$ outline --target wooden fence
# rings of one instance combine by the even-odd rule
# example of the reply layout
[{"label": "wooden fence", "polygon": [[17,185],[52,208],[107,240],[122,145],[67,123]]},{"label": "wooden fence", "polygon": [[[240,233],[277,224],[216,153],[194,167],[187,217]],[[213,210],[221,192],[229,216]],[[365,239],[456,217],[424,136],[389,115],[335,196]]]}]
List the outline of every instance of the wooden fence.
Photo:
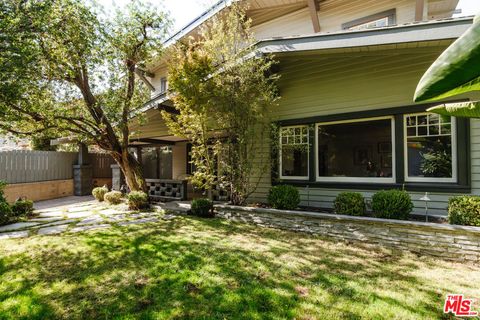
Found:
[{"label": "wooden fence", "polygon": [[[6,151],[0,152],[0,180],[4,180],[10,184],[72,179],[73,177],[73,165],[77,163],[78,153],[74,152],[33,151],[25,150],[17,150],[13,151]],[[111,172],[110,165],[114,162],[107,154],[90,154],[90,159],[93,166],[94,178],[107,178],[111,177]]]},{"label": "wooden fence", "polygon": [[93,177],[96,178],[111,178],[112,176],[112,172],[111,165],[115,163],[115,162],[111,156],[107,154],[96,153],[94,154],[90,154],[90,160],[93,167]]}]

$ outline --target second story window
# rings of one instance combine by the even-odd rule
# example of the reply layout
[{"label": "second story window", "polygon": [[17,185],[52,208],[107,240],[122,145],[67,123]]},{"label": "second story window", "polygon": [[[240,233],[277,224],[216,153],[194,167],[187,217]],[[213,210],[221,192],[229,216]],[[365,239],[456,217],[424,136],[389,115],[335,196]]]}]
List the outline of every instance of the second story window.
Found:
[{"label": "second story window", "polygon": [[160,80],[160,93],[165,93],[167,91],[168,87],[167,79],[166,77],[162,77]]},{"label": "second story window", "polygon": [[348,30],[361,30],[385,27],[396,24],[396,14],[395,9],[386,11],[382,12],[368,16],[357,19],[343,24],[341,29]]}]

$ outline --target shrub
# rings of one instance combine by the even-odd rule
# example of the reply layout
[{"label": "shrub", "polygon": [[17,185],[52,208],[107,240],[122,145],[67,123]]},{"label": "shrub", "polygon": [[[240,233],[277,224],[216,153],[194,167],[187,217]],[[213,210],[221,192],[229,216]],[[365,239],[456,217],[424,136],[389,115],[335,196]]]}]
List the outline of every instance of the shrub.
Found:
[{"label": "shrub", "polygon": [[276,209],[283,209],[292,210],[296,208],[300,202],[300,198],[299,191],[295,187],[288,185],[279,185],[271,188],[269,192],[268,198],[268,202],[270,206]]},{"label": "shrub", "polygon": [[139,191],[132,191],[127,195],[128,205],[129,209],[133,210],[137,210],[144,209],[149,207],[148,196],[145,192]]},{"label": "shrub", "polygon": [[361,193],[353,192],[341,192],[336,198],[334,202],[334,207],[337,214],[351,215],[356,216],[362,216],[365,212],[365,203],[364,198]]},{"label": "shrub", "polygon": [[6,181],[0,180],[0,202],[6,202],[6,200],[4,196],[4,190],[7,185]]},{"label": "shrub", "polygon": [[12,216],[12,212],[11,208],[8,204],[7,202],[0,202],[0,224],[3,224],[8,223]]},{"label": "shrub", "polygon": [[109,192],[108,188],[105,186],[101,187],[97,187],[92,190],[92,194],[95,198],[97,200],[101,202],[104,201],[104,197],[107,192]]},{"label": "shrub", "polygon": [[23,217],[30,216],[33,212],[33,201],[26,199],[19,199],[14,202],[11,207],[13,216],[18,217]]},{"label": "shrub", "polygon": [[202,198],[200,199],[194,199],[191,204],[191,211],[192,215],[198,216],[201,217],[214,217],[213,204],[211,200]]},{"label": "shrub", "polygon": [[375,216],[381,218],[407,220],[413,208],[413,204],[410,196],[406,191],[402,190],[381,190],[373,195],[372,200],[372,209]]},{"label": "shrub", "polygon": [[480,196],[458,196],[449,198],[448,209],[448,220],[450,224],[464,225],[475,226],[480,226]]},{"label": "shrub", "polygon": [[122,201],[123,194],[119,191],[109,191],[111,192],[107,192],[104,196],[104,200],[108,203],[113,205],[120,204]]}]

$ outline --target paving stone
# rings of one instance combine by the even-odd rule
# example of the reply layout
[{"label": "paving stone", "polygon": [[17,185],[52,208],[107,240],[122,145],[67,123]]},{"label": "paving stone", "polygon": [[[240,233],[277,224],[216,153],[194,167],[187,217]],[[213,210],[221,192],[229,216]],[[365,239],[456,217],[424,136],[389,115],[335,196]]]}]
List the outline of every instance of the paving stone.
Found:
[{"label": "paving stone", "polygon": [[103,215],[109,216],[114,215],[124,214],[125,213],[124,211],[120,211],[115,209],[103,209],[105,210],[101,210],[99,213]]},{"label": "paving stone", "polygon": [[80,226],[80,225],[97,224],[103,222],[104,222],[104,220],[101,216],[97,215],[94,215],[80,221],[77,225]]},{"label": "paving stone", "polygon": [[29,222],[48,222],[57,221],[62,219],[62,217],[39,217],[41,218],[37,218],[29,219]]},{"label": "paving stone", "polygon": [[77,219],[63,219],[65,220],[61,220],[46,224],[41,225],[41,227],[47,227],[51,226],[67,224],[67,225],[70,224],[74,223],[78,221]]},{"label": "paving stone", "polygon": [[70,218],[84,218],[92,215],[94,214],[90,211],[83,211],[81,212],[71,212],[66,214],[67,217]]},{"label": "paving stone", "polygon": [[18,230],[28,228],[39,225],[41,223],[33,222],[20,222],[8,225],[7,225],[0,227],[0,232],[15,230]]},{"label": "paving stone", "polygon": [[168,214],[166,215],[165,215],[161,218],[164,220],[171,220],[177,218],[177,217],[176,215]]},{"label": "paving stone", "polygon": [[110,222],[115,222],[125,220],[128,218],[127,215],[123,214],[121,214],[117,215],[109,216],[109,217],[105,219]]},{"label": "paving stone", "polygon": [[37,234],[40,235],[47,235],[58,234],[66,231],[69,225],[68,224],[66,225],[59,225],[41,228],[38,230]]},{"label": "paving stone", "polygon": [[16,231],[14,232],[4,233],[0,234],[0,240],[5,239],[19,238],[28,237],[29,233],[28,231]]},{"label": "paving stone", "polygon": [[74,228],[69,231],[71,232],[79,232],[83,231],[99,229],[103,229],[113,227],[109,224],[102,224],[98,225],[89,225],[79,226]]},{"label": "paving stone", "polygon": [[47,212],[40,212],[39,215],[40,218],[47,217],[57,217],[62,218],[65,214],[65,212],[61,211],[51,211]]},{"label": "paving stone", "polygon": [[138,224],[154,222],[158,222],[159,220],[158,218],[154,217],[150,218],[146,218],[134,220],[127,221],[121,222],[118,224],[121,226],[131,225]]},{"label": "paving stone", "polygon": [[78,212],[84,212],[88,210],[89,211],[94,209],[95,207],[96,206],[88,205],[82,205],[84,206],[73,207],[69,207],[68,211],[69,213]]}]

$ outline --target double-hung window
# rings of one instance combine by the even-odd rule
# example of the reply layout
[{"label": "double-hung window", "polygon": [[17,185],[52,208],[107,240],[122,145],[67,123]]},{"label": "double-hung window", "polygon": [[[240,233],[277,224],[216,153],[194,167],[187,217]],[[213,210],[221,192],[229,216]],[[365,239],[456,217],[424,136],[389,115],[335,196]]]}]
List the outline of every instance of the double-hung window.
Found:
[{"label": "double-hung window", "polygon": [[394,149],[394,117],[380,117],[382,118],[363,119],[320,123],[316,125],[317,139],[316,149],[317,157],[316,161],[317,167],[317,182],[354,182],[391,183],[395,182]]},{"label": "double-hung window", "polygon": [[456,151],[456,118],[429,113],[417,113],[404,115],[405,153],[405,180],[415,182],[456,182],[457,178]]},{"label": "double-hung window", "polygon": [[283,179],[294,179],[305,180],[309,178],[309,141],[308,126],[290,126],[280,128],[280,177]]}]

